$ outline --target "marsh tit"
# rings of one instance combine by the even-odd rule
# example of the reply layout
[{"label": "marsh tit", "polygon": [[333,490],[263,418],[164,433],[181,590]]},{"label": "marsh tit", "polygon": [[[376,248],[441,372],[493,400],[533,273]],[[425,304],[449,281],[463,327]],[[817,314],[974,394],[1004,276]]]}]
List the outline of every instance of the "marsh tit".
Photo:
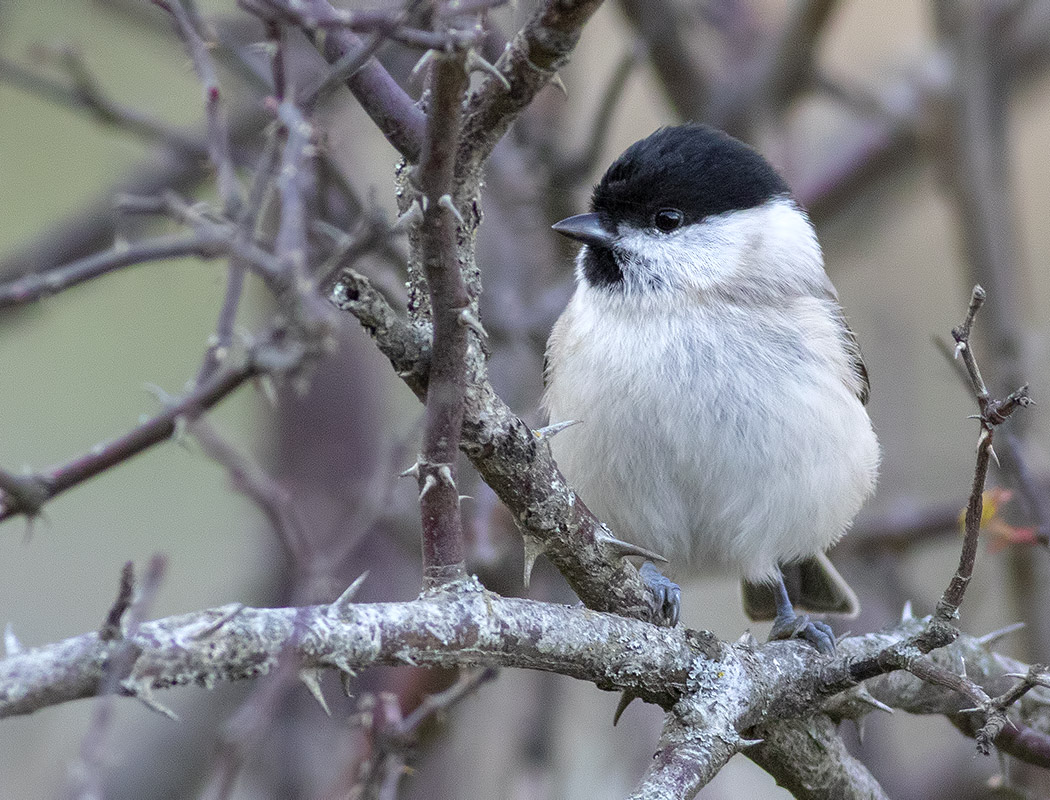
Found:
[{"label": "marsh tit", "polygon": [[[580,420],[550,440],[555,460],[584,503],[619,536],[666,556],[671,573],[686,576],[708,570],[732,571],[743,579],[745,609],[752,619],[774,619],[772,638],[803,638],[825,653],[835,650],[831,628],[793,609],[856,615],[857,599],[823,553],[844,534],[875,484],[880,450],[865,406],[870,385],[860,351],[826,272],[813,226],[779,174],[751,147],[711,127],[690,124],[663,128],[628,148],[610,167],[592,193],[592,211],[558,222],[552,229],[582,243],[576,262],[576,290],[548,340],[545,404],[551,422]],[[647,562],[641,570],[665,619],[673,625],[678,617],[678,588]]]}]

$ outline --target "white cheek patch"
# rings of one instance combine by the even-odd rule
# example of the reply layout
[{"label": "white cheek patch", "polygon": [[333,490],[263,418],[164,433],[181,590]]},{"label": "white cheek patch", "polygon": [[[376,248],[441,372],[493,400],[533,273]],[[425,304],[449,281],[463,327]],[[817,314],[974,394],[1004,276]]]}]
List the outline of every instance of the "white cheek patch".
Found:
[{"label": "white cheek patch", "polygon": [[778,198],[755,208],[718,215],[667,234],[651,230],[621,226],[616,247],[624,277],[624,290],[629,293],[664,289],[706,291],[731,286],[776,283],[809,287],[826,283],[821,252],[810,222],[790,199]]}]

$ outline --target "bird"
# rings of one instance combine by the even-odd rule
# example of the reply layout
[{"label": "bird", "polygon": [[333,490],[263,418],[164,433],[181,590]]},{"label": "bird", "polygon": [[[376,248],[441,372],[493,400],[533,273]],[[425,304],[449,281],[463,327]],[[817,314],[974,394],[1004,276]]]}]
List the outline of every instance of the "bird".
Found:
[{"label": "bird", "polygon": [[[860,349],[829,278],[813,225],[781,175],[751,146],[711,126],[689,123],[661,128],[630,146],[611,164],[593,190],[589,211],[553,224],[553,230],[582,244],[575,260],[575,292],[551,331],[546,352],[544,407],[550,422],[578,421],[549,440],[553,457],[579,498],[617,536],[662,555],[675,578],[712,572],[733,573],[742,580],[744,609],[753,620],[773,619],[770,639],[804,639],[826,655],[836,649],[831,627],[795,609],[854,616],[860,610],[856,596],[824,552],[844,534],[876,484],[881,451],[867,409],[869,380]],[[647,561],[639,571],[652,593],[656,615],[664,624],[677,625],[681,603],[679,586]]]}]

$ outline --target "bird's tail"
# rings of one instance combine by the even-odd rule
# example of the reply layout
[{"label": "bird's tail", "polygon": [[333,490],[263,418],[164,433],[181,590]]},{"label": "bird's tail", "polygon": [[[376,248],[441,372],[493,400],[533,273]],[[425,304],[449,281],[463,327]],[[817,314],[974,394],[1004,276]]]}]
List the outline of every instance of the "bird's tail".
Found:
[{"label": "bird's tail", "polygon": [[[824,553],[819,553],[805,560],[781,566],[789,596],[795,608],[813,613],[830,614],[853,619],[859,612],[860,608],[857,596]],[[772,620],[776,614],[772,584],[743,581],[742,586],[744,609],[750,619],[756,621]]]}]

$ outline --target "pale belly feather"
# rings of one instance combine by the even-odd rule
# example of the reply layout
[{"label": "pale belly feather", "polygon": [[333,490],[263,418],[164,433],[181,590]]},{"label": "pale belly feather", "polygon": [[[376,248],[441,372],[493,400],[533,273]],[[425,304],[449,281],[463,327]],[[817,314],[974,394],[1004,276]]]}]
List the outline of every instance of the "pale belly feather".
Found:
[{"label": "pale belly feather", "polygon": [[552,422],[578,418],[582,423],[559,434],[550,443],[558,465],[587,505],[621,537],[653,549],[670,559],[671,574],[690,574],[711,568],[735,571],[753,580],[771,576],[778,563],[797,559],[827,548],[842,535],[874,485],[879,450],[866,411],[840,377],[846,362],[829,364],[825,338],[809,336],[789,314],[760,331],[745,310],[727,315],[722,308],[717,326],[708,323],[702,312],[618,315],[595,311],[577,297],[567,313],[575,319],[570,327],[564,318],[552,338],[550,380],[545,402]]}]

